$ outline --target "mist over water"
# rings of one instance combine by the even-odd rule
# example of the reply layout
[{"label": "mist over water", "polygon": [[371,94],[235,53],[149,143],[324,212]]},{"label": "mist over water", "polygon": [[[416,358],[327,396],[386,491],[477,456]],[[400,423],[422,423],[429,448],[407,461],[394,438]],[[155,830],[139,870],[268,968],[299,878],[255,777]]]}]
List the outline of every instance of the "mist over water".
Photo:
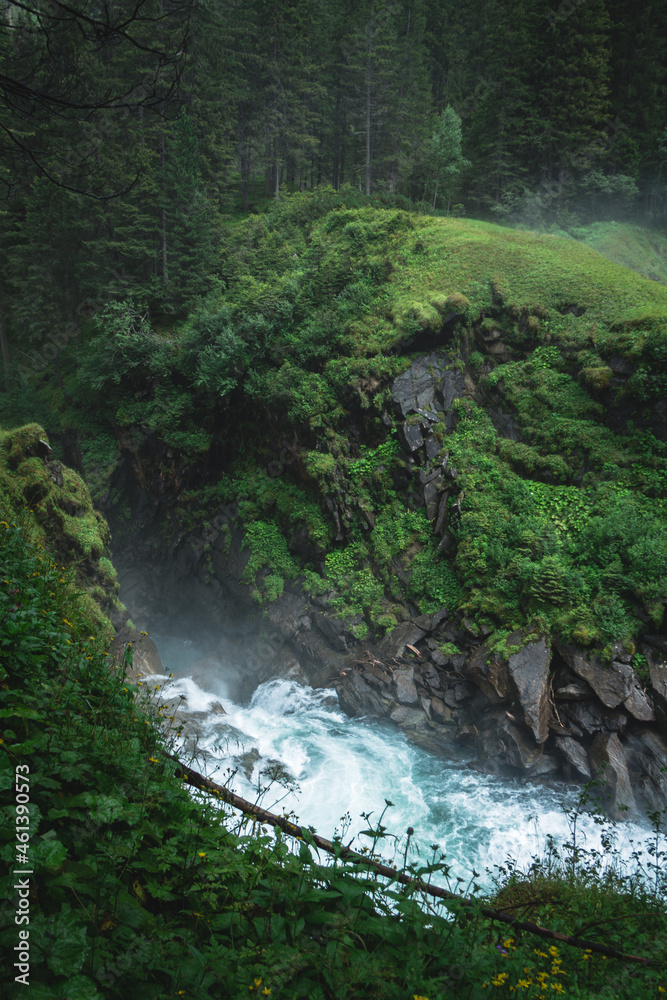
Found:
[{"label": "mist over water", "polygon": [[[536,855],[545,856],[550,837],[558,848],[572,840],[568,814],[576,807],[579,789],[563,784],[532,784],[518,779],[481,774],[468,766],[469,756],[444,761],[411,743],[397,727],[385,720],[348,718],[340,709],[335,691],[315,690],[292,679],[274,678],[259,685],[246,704],[228,697],[235,685],[226,682],[224,662],[217,667],[189,640],[152,632],[164,665],[175,676],[151,679],[164,684],[161,696],[170,700],[184,696],[182,713],[198,727],[196,766],[219,783],[227,783],[236,793],[278,813],[293,811],[301,822],[329,839],[339,832],[356,847],[373,846],[370,839],[359,834],[370,825],[361,813],[371,814],[370,827],[381,820],[390,835],[377,847],[387,859],[403,860],[408,825],[414,828],[407,860],[419,863],[432,859],[434,845],[451,866],[451,878],[460,877],[466,884],[473,878],[486,889],[491,889],[495,870],[510,858],[525,868]],[[634,849],[646,849],[650,830],[637,822],[616,825],[613,836],[622,857],[629,860]],[[600,849],[603,830],[590,815],[580,815],[577,824],[577,844]],[[222,715],[216,702],[225,706]]]}]

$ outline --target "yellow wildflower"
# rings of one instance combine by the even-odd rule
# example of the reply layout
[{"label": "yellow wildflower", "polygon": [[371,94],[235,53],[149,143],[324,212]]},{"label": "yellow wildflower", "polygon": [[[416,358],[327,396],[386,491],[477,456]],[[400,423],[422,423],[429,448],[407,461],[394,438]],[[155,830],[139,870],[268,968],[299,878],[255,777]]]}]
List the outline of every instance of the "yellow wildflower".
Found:
[{"label": "yellow wildflower", "polygon": [[[198,852],[198,856],[202,858],[204,858],[206,857],[206,853],[204,852]],[[256,980],[256,985],[258,986],[261,982],[261,978],[258,983]]]},{"label": "yellow wildflower", "polygon": [[495,986],[502,986],[508,977],[508,973],[502,971],[492,978],[492,984]]}]

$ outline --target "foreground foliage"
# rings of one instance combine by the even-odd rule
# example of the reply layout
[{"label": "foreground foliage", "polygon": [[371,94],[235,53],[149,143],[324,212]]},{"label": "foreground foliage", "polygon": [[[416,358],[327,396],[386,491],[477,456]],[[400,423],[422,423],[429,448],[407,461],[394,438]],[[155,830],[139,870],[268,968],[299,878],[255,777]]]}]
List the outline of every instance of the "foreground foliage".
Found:
[{"label": "foreground foliage", "polygon": [[[653,959],[650,967],[631,966],[566,949],[539,947],[531,937],[516,938],[452,904],[449,915],[424,906],[410,891],[377,882],[369,868],[322,864],[305,841],[296,853],[286,842],[225,813],[224,809],[188,795],[161,753],[164,738],[122,670],[111,670],[102,645],[81,626],[59,568],[41,550],[30,546],[26,530],[7,520],[0,521],[2,576],[0,583],[1,711],[4,733],[0,751],[0,775],[5,803],[13,800],[17,764],[29,766],[30,996],[42,1000],[132,998],[269,996],[276,997],[482,997],[489,994],[658,997],[667,923],[664,903],[636,879],[599,875],[594,865],[536,869],[521,880],[512,872],[498,900],[510,909],[528,906],[530,913],[564,930],[586,932]],[[0,852],[11,873],[3,875],[2,975],[13,996],[22,994],[11,967],[18,928],[14,923],[13,869],[19,868],[14,808],[8,804],[1,813]],[[435,859],[414,873],[447,879],[447,867]]]}]

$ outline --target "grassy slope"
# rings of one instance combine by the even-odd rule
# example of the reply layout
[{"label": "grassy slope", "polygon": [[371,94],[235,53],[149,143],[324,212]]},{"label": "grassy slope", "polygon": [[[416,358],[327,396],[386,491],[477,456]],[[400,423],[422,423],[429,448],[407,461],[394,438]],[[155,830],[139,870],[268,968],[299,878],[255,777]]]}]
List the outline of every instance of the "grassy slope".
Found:
[{"label": "grassy slope", "polygon": [[664,232],[649,229],[628,223],[602,222],[572,230],[572,235],[611,260],[635,271],[645,277],[667,284],[667,236]]}]

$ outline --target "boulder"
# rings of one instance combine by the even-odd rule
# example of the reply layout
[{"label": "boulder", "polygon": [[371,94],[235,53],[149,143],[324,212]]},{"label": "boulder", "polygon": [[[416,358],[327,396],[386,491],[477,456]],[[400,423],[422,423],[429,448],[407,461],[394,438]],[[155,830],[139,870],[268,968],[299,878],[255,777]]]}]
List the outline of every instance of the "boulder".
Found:
[{"label": "boulder", "polygon": [[554,694],[556,699],[568,701],[581,701],[592,697],[593,691],[587,683],[582,681],[576,681],[559,688],[555,690]]},{"label": "boulder", "polygon": [[[421,618],[404,622],[397,626],[386,634],[376,647],[377,658],[388,663],[404,655],[407,645],[414,645],[425,637],[430,628],[429,627],[432,616],[426,615]],[[421,627],[422,618],[427,620],[422,623],[428,627]]]},{"label": "boulder", "polygon": [[644,722],[655,721],[655,714],[644,691],[635,683],[629,697],[624,700],[624,706],[631,715],[636,719]]},{"label": "boulder", "polygon": [[625,818],[628,812],[637,810],[624,748],[619,738],[615,733],[609,734],[597,733],[590,748],[590,756],[593,772],[601,781],[603,790],[608,803],[611,818],[616,820]]},{"label": "boulder", "polygon": [[563,657],[574,672],[588,683],[603,704],[609,708],[616,708],[631,695],[636,684],[636,679],[631,666],[614,660],[606,666],[597,654],[587,654],[577,647],[564,645],[559,648]]},{"label": "boulder", "polygon": [[396,378],[392,386],[392,399],[401,416],[405,418],[409,413],[426,413],[435,415],[437,411],[450,411],[454,399],[462,395],[465,389],[465,380],[463,374],[457,369],[448,370],[447,366],[453,361],[447,354],[434,352],[415,360],[407,370]]},{"label": "boulder", "polygon": [[586,780],[590,780],[592,776],[587,752],[581,744],[572,738],[567,736],[559,736],[555,741],[556,745],[563,755],[568,763]]},{"label": "boulder", "polygon": [[663,730],[667,731],[667,665],[660,654],[648,650],[648,662],[651,687],[651,697],[658,720]]},{"label": "boulder", "polygon": [[518,699],[523,711],[525,723],[531,730],[537,743],[544,743],[547,739],[550,708],[549,703],[549,683],[548,679],[551,654],[545,638],[541,636],[539,640],[524,645],[519,652],[509,656],[508,671],[516,690]]},{"label": "boulder", "polygon": [[424,713],[420,710],[401,705],[394,708],[391,712],[389,717],[398,725],[404,728],[414,728],[422,725],[425,722]]},{"label": "boulder", "polygon": [[452,711],[439,697],[434,696],[430,698],[432,716],[433,715],[443,720],[450,720],[452,717]]},{"label": "boulder", "polygon": [[335,683],[341,708],[348,714],[354,717],[368,715],[385,716],[391,704],[390,700],[374,690],[362,677],[356,670],[349,670]]},{"label": "boulder", "polygon": [[397,699],[402,704],[413,704],[418,702],[419,698],[416,686],[414,682],[414,671],[412,667],[394,669],[393,678]]},{"label": "boulder", "polygon": [[650,729],[645,729],[629,736],[626,742],[626,754],[634,784],[640,791],[651,809],[658,810],[665,808],[667,804],[667,746],[658,733]]},{"label": "boulder", "polygon": [[408,424],[407,422],[399,425],[399,437],[404,450],[409,454],[415,451],[423,445],[424,441],[421,430],[418,424]]},{"label": "boulder", "polygon": [[474,650],[467,663],[467,677],[479,687],[491,702],[498,703],[508,698],[510,694],[509,677],[507,663],[496,654],[490,654],[487,644],[483,644]]}]

